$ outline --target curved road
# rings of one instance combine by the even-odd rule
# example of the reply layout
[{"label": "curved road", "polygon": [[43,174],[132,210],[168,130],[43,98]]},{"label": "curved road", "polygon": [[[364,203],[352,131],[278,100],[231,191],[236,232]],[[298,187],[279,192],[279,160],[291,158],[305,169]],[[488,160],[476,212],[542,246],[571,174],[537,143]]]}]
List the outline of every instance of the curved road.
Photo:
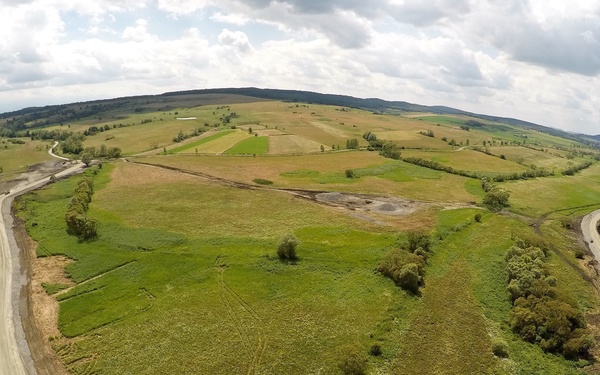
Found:
[{"label": "curved road", "polygon": [[594,255],[595,259],[600,262],[600,234],[599,234],[596,226],[600,218],[600,210],[596,210],[589,214],[584,217],[581,224],[581,230],[583,234],[585,241]]},{"label": "curved road", "polygon": [[[18,260],[18,250],[14,242],[12,231],[11,203],[15,197],[31,190],[41,187],[49,181],[49,176],[36,181],[19,185],[13,188],[9,194],[0,193],[0,316],[0,375],[21,375],[36,374],[24,336],[18,311],[19,293],[21,285],[19,264],[13,264],[13,260]],[[80,162],[54,175],[57,177],[61,177],[82,171],[84,167]],[[49,150],[50,155],[57,157],[52,151],[58,142]]]}]

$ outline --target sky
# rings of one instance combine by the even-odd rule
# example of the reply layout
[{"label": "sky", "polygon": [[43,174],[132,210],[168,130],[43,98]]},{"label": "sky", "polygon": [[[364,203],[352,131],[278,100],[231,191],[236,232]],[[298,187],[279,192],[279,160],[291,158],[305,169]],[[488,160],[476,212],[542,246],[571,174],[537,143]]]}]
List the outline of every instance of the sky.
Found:
[{"label": "sky", "polygon": [[374,97],[426,105],[444,105],[478,113],[516,118],[573,132],[600,134],[600,0],[331,0],[98,0],[90,1],[50,0],[0,0],[0,113],[27,107],[194,89],[230,87],[250,87],[304,90],[369,98]]}]

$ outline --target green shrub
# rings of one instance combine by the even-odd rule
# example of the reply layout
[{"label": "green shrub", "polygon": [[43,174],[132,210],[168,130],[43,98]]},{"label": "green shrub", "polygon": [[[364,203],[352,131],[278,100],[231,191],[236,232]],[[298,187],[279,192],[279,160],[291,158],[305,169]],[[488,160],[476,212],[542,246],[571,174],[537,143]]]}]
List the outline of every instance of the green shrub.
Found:
[{"label": "green shrub", "polygon": [[509,349],[508,345],[504,340],[497,338],[495,338],[492,342],[492,351],[494,355],[501,358],[505,358],[509,357]]},{"label": "green shrub", "polygon": [[259,178],[255,178],[257,179],[253,179],[253,182],[257,184],[264,185],[272,185],[273,183],[274,182],[266,179]]},{"label": "green shrub", "polygon": [[362,349],[358,343],[353,345],[348,345],[341,348],[339,352],[340,357],[340,361],[337,365],[344,375],[361,375],[365,373],[367,365],[367,357],[363,354]]},{"label": "green shrub", "polygon": [[408,246],[408,251],[413,253],[420,248],[428,253],[430,249],[430,244],[431,244],[429,236],[425,233],[416,231],[417,232],[410,232],[407,234]]},{"label": "green shrub", "polygon": [[478,213],[474,216],[474,220],[479,223],[479,221],[480,223],[482,219],[482,215],[479,213]]},{"label": "green shrub", "polygon": [[381,346],[378,344],[373,344],[370,349],[369,353],[373,356],[381,356],[383,352]]},{"label": "green shrub", "polygon": [[285,234],[279,241],[277,245],[277,254],[280,259],[285,260],[293,260],[297,259],[296,250],[299,243],[297,238],[292,234]]},{"label": "green shrub", "polygon": [[396,249],[387,254],[383,260],[379,265],[377,270],[390,279],[398,286],[413,293],[418,293],[418,288],[423,284],[424,272],[424,267],[425,261],[423,257],[400,249]]},{"label": "green shrub", "polygon": [[555,287],[557,283],[556,278],[548,274],[544,263],[546,258],[545,253],[540,248],[531,246],[526,248],[520,248],[528,242],[518,239],[517,244],[509,249],[506,258],[509,283],[507,287],[513,302],[513,308],[510,314],[509,321],[510,327],[526,341],[537,344],[546,352],[562,353],[566,358],[575,358],[586,353],[594,344],[593,338],[585,329],[585,322],[582,313],[573,306],[560,298],[557,293]]},{"label": "green shrub", "polygon": [[494,187],[485,194],[482,201],[485,206],[489,209],[493,211],[498,211],[505,207],[510,206],[508,201],[510,194],[503,190]]},{"label": "green shrub", "polygon": [[353,170],[351,169],[347,169],[346,171],[345,169],[345,174],[346,178],[354,178],[355,174]]}]

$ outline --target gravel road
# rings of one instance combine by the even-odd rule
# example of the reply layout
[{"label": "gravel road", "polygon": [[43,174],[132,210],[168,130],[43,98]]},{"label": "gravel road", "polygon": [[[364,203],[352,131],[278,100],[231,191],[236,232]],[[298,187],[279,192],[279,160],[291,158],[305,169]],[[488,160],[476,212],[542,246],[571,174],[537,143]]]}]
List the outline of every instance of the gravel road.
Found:
[{"label": "gravel road", "polygon": [[600,219],[600,210],[596,210],[589,214],[584,217],[581,224],[581,230],[583,234],[585,241],[594,255],[595,259],[600,262],[600,235],[595,227]]}]

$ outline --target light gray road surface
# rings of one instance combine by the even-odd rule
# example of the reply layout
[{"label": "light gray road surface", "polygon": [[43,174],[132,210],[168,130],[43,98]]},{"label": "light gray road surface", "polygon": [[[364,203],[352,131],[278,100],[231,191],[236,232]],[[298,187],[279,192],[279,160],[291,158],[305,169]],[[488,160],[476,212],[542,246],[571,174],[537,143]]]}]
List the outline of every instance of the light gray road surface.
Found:
[{"label": "light gray road surface", "polygon": [[596,210],[589,214],[584,217],[581,224],[581,228],[585,241],[594,255],[595,259],[600,262],[600,235],[595,227],[600,219],[600,210]]}]

